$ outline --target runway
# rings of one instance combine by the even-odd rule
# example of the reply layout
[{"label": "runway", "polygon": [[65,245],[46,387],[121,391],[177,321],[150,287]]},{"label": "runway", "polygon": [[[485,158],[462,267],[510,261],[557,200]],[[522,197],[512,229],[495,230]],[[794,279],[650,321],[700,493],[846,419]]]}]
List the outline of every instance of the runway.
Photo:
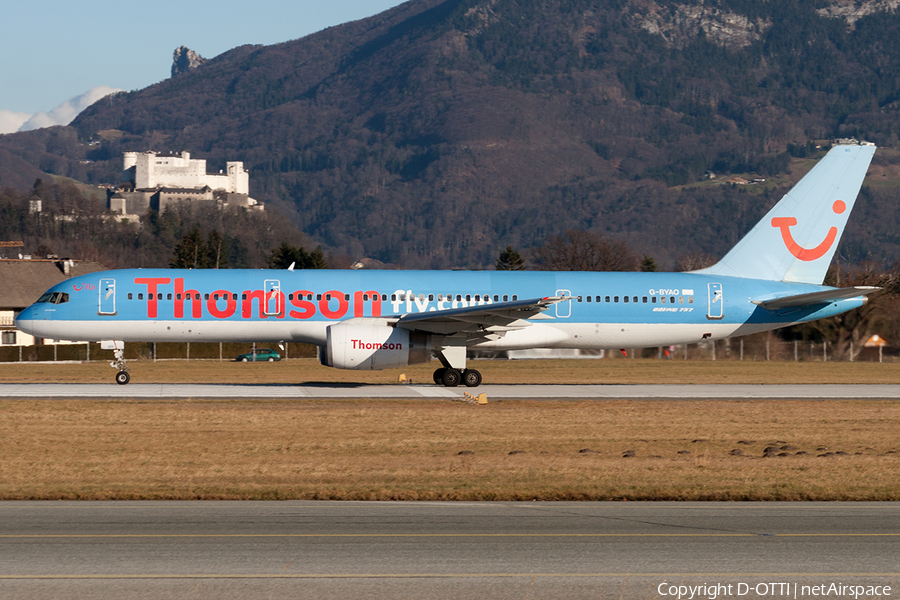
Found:
[{"label": "runway", "polygon": [[133,383],[123,386],[112,383],[91,384],[23,383],[19,384],[0,384],[0,398],[309,398],[403,398],[414,399],[429,398],[462,399],[465,393],[475,395],[484,393],[489,400],[512,399],[790,399],[900,399],[900,385],[781,385],[777,384],[765,385],[504,385],[490,384],[472,388],[448,388],[432,384],[390,385],[323,383],[290,385],[286,384],[252,385],[218,384],[151,384]]},{"label": "runway", "polygon": [[[900,503],[571,503],[521,502],[517,503],[291,502],[8,502],[0,504],[0,596],[11,598],[383,598],[624,598],[629,599],[677,597],[677,586],[708,586],[718,587],[717,597],[813,598],[812,585],[891,586],[890,596],[896,596],[900,578]],[[877,592],[860,598],[889,597]]]}]

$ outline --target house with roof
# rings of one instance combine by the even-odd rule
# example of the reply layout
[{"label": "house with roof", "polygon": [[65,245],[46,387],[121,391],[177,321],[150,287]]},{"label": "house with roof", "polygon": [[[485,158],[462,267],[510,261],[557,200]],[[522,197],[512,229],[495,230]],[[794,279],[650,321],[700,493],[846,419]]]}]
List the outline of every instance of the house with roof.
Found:
[{"label": "house with roof", "polygon": [[49,288],[69,278],[107,270],[103,265],[94,262],[65,259],[61,260],[19,259],[0,259],[0,301],[0,346],[27,346],[46,343],[61,343],[57,340],[47,340],[37,339],[15,328],[15,317],[23,310],[35,302]]}]

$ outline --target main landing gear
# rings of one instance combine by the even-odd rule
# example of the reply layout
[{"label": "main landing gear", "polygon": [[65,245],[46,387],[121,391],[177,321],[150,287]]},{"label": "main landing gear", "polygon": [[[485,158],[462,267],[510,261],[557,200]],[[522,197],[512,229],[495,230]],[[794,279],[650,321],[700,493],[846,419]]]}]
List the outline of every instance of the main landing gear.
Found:
[{"label": "main landing gear", "polygon": [[128,372],[128,368],[125,363],[124,356],[124,349],[115,349],[114,354],[115,360],[110,363],[110,367],[119,369],[114,379],[118,385],[124,385],[128,384],[130,380],[130,376]]},{"label": "main landing gear", "polygon": [[480,385],[482,381],[482,377],[479,371],[472,369],[438,368],[433,374],[433,379],[436,384],[448,387],[455,387],[462,383],[468,387],[476,387]]}]

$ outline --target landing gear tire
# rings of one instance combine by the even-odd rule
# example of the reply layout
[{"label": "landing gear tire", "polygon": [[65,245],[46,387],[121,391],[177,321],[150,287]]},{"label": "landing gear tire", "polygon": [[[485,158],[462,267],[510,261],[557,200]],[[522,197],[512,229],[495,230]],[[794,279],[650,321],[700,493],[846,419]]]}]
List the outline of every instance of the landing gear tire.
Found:
[{"label": "landing gear tire", "polygon": [[468,387],[476,387],[480,385],[482,381],[482,377],[479,371],[472,369],[467,369],[463,372],[462,377],[464,384]]},{"label": "landing gear tire", "polygon": [[442,376],[442,382],[445,387],[454,387],[458,386],[462,378],[462,374],[456,369],[449,368],[445,370]]},{"label": "landing gear tire", "polygon": [[124,385],[128,384],[130,380],[130,374],[126,371],[120,371],[116,374],[115,379],[116,383],[120,385]]},{"label": "landing gear tire", "polygon": [[435,384],[439,385],[443,385],[443,378],[444,372],[448,369],[444,368],[439,368],[433,372],[433,380]]}]

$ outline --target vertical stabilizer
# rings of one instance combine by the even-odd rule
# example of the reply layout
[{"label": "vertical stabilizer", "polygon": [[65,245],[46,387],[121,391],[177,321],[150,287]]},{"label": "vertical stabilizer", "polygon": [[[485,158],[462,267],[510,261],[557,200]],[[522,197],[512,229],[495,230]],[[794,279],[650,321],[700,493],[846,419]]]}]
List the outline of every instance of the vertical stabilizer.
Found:
[{"label": "vertical stabilizer", "polygon": [[876,148],[872,145],[839,145],[830,150],[767,214],[723,259],[713,266],[698,273],[768,280],[816,284],[822,284]]}]

